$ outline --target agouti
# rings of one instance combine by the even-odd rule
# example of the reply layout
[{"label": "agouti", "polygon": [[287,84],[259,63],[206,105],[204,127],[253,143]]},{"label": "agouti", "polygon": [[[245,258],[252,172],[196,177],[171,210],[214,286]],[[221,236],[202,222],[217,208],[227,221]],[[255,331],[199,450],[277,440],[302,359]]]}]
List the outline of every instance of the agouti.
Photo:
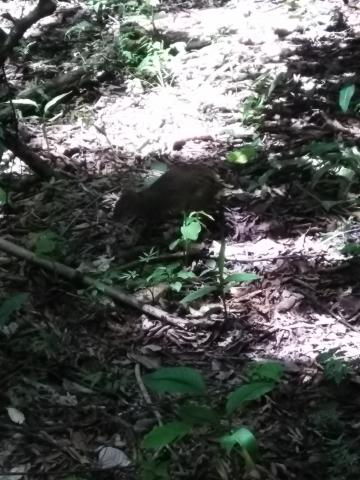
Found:
[{"label": "agouti", "polygon": [[217,176],[209,167],[194,165],[187,166],[173,166],[150,186],[141,191],[137,192],[131,191],[125,192],[117,202],[114,211],[114,219],[118,220],[135,219],[140,219],[146,222],[162,220],[172,216],[178,215],[184,212],[190,213],[192,211],[210,211],[214,206],[217,194],[221,188],[221,184]]}]

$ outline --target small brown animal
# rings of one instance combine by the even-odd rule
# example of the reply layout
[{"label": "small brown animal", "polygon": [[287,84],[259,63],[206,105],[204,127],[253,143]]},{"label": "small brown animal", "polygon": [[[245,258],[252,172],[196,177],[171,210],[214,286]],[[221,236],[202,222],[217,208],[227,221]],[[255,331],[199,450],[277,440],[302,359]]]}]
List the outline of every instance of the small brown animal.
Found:
[{"label": "small brown animal", "polygon": [[137,192],[129,191],[124,193],[115,205],[114,214],[114,219],[119,220],[130,219],[137,218],[145,221],[162,220],[173,215],[177,215],[183,212],[200,211],[210,211],[214,205],[216,195],[222,187],[216,175],[212,170],[205,166],[191,165],[189,166],[173,166],[150,186],[141,191]]}]

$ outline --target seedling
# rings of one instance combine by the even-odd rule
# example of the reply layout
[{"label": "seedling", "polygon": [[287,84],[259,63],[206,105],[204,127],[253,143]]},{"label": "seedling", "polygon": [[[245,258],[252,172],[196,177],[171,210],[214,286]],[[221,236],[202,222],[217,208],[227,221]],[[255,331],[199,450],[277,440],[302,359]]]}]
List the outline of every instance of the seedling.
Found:
[{"label": "seedling", "polygon": [[[169,422],[153,428],[143,439],[142,446],[145,452],[156,451],[155,457],[145,453],[139,465],[143,478],[169,478],[168,469],[170,465],[170,459],[166,457],[164,449],[175,443],[179,442],[186,437],[196,436],[196,440],[206,442],[215,440],[219,447],[225,451],[231,461],[241,457],[245,469],[250,471],[255,469],[255,462],[258,458],[258,443],[256,437],[246,426],[233,424],[236,413],[245,409],[249,404],[262,398],[273,390],[283,374],[283,366],[277,362],[263,362],[259,368],[263,373],[261,382],[255,381],[244,384],[237,388],[228,395],[225,404],[225,410],[220,409],[224,399],[217,402],[214,397],[212,403],[217,404],[215,408],[209,405],[209,398],[205,381],[198,370],[186,367],[162,368],[144,377],[144,383],[152,390],[160,395],[165,394],[176,394],[185,396]],[[161,465],[162,476],[156,476],[154,472],[158,472]],[[168,405],[174,405],[173,401]]]}]

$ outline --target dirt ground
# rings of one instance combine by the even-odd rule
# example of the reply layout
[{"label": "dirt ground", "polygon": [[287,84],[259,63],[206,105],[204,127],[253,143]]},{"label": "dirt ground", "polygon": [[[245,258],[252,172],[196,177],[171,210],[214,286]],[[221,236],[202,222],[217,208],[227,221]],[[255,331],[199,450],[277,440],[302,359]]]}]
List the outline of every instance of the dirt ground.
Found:
[{"label": "dirt ground", "polygon": [[[316,170],[303,164],[302,150],[312,142],[346,142],[352,149],[359,147],[359,118],[341,115],[337,106],[338,92],[345,79],[357,83],[360,63],[360,19],[358,6],[337,1],[235,1],[226,2],[168,2],[155,20],[156,28],[180,50],[152,85],[122,71],[77,91],[55,121],[47,123],[47,144],[38,116],[23,120],[31,134],[29,145],[37,151],[48,151],[51,164],[61,163],[69,172],[69,178],[40,183],[12,196],[16,210],[1,216],[1,236],[31,249],[32,234],[46,230],[55,231],[66,243],[60,261],[88,273],[107,272],[120,266],[129,250],[121,225],[114,223],[111,214],[114,203],[123,189],[138,182],[144,171],[157,164],[205,164],[218,173],[227,188],[221,202],[225,210],[226,265],[230,272],[257,272],[260,281],[232,287],[227,298],[228,318],[225,329],[222,305],[218,298],[203,299],[187,309],[178,305],[181,297],[170,293],[159,301],[162,309],[186,320],[185,327],[146,315],[7,254],[0,254],[0,280],[4,297],[20,292],[30,292],[26,305],[0,334],[0,362],[2,377],[0,393],[0,473],[3,478],[95,479],[135,478],[136,446],[157,420],[142,387],[141,374],[160,366],[187,365],[199,369],[209,384],[209,404],[215,405],[244,380],[244,370],[250,361],[270,359],[284,362],[286,376],[273,393],[240,413],[235,423],[248,426],[260,442],[261,457],[256,474],[240,473],[223,466],[213,443],[180,442],[170,479],[234,478],[352,480],[360,476],[359,437],[359,382],[360,302],[359,263],[341,252],[344,243],[359,240],[359,211],[355,203],[358,186],[354,185],[345,201],[341,196],[343,184],[329,174],[312,183]],[[48,78],[81,65],[90,38],[68,34],[73,23],[90,15],[88,5],[59,1],[58,14],[44,19],[26,34],[32,46],[7,65],[9,80],[19,89],[24,78]],[[272,95],[263,110],[260,124],[243,123],[241,113],[258,80],[271,81]],[[328,377],[317,356],[328,351],[336,352],[347,361],[348,375],[340,384]],[[262,147],[255,163],[229,164],[227,154],[258,136]],[[128,467],[103,470],[99,465],[98,449],[104,446],[118,448],[131,460]],[[93,40],[93,55],[101,55],[101,43],[117,26],[115,20]],[[220,232],[217,228],[204,239],[207,253],[218,252]],[[171,419],[171,398],[152,399],[164,419]],[[7,407],[16,408],[26,416],[24,424],[11,422]],[[19,2],[1,2],[0,9],[21,16]],[[26,167],[6,153],[3,159],[11,161],[11,170],[27,175]],[[149,251],[153,244],[143,239],[138,252]],[[146,30],[149,20],[144,16],[135,18]],[[128,255],[126,262],[138,258]]]}]

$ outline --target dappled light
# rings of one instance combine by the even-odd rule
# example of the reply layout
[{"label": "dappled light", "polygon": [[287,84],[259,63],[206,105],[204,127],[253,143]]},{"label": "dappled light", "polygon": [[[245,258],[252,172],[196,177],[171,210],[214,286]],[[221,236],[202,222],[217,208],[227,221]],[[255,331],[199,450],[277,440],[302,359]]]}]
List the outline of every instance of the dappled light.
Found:
[{"label": "dappled light", "polygon": [[102,479],[299,479],[358,480],[360,469],[357,428],[360,321],[359,257],[360,251],[359,201],[360,163],[360,19],[358,2],[334,0],[228,0],[86,0],[76,1],[35,0],[1,2],[0,9],[0,199],[1,203],[0,270],[1,289],[0,308],[0,478],[85,480]]}]

